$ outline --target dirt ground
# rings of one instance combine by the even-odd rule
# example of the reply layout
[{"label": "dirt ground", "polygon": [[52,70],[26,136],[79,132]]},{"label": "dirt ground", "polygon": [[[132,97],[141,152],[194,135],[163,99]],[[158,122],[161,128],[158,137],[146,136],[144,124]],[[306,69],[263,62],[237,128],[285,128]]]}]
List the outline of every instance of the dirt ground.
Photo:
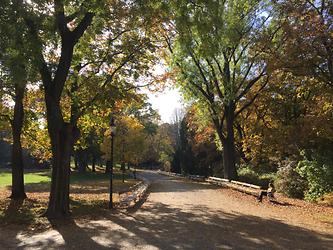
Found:
[{"label": "dirt ground", "polygon": [[303,201],[278,197],[278,204],[272,204],[266,201],[258,203],[254,197],[231,190],[213,186],[208,184],[195,183],[184,180],[158,175],[157,173],[145,171],[140,174],[151,182],[150,192],[146,202],[135,208],[128,210],[121,210],[94,215],[90,217],[74,217],[70,220],[57,222],[50,221],[50,228],[46,230],[35,232],[18,225],[0,226],[0,249],[333,249],[333,208],[314,205]]}]

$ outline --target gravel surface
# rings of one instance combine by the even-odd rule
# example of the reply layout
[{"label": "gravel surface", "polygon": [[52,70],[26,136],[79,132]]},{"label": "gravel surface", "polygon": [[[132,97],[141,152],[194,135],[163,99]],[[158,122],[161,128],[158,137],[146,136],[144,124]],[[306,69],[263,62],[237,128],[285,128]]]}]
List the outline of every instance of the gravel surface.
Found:
[{"label": "gravel surface", "polygon": [[151,171],[144,171],[139,174],[151,182],[150,193],[145,203],[130,210],[118,211],[91,219],[77,219],[64,222],[51,223],[53,229],[38,233],[22,231],[19,226],[0,227],[0,249],[162,249],[296,249],[333,249],[333,208],[318,206],[302,201],[278,197],[278,204],[272,204],[266,201],[258,203],[254,197],[228,189],[224,189],[203,183],[196,183],[185,180],[163,176]]}]

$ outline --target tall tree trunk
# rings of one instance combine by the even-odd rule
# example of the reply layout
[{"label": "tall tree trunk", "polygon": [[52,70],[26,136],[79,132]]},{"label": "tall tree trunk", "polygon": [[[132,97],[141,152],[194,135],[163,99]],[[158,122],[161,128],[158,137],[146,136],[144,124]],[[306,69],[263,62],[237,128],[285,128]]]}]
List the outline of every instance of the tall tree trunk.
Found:
[{"label": "tall tree trunk", "polygon": [[78,159],[78,172],[83,173],[85,173],[88,167],[88,156],[86,150],[82,149],[80,151],[79,149],[77,153]]},{"label": "tall tree trunk", "polygon": [[235,105],[232,103],[226,106],[225,105],[226,127],[226,135],[224,139],[222,139],[223,151],[224,176],[226,178],[232,180],[237,180],[238,178],[237,172],[236,169],[236,156],[234,131],[235,109]]},{"label": "tall tree trunk", "polygon": [[235,152],[234,141],[231,139],[227,137],[224,141],[223,144],[223,156],[224,174],[225,179],[236,180],[238,179],[235,162]]},{"label": "tall tree trunk", "polygon": [[72,61],[74,48],[91,23],[94,16],[93,12],[86,12],[83,17],[74,30],[68,29],[68,19],[65,14],[64,1],[54,1],[54,10],[53,15],[55,19],[58,33],[61,39],[61,53],[58,64],[55,71],[51,71],[43,55],[43,49],[45,45],[39,37],[39,27],[34,20],[29,18],[22,0],[19,5],[19,10],[22,11],[22,15],[29,30],[31,37],[36,44],[37,53],[35,58],[39,66],[39,70],[43,84],[44,93],[47,112],[47,118],[48,130],[51,142],[52,152],[52,176],[50,197],[48,207],[45,215],[49,217],[64,217],[70,215],[69,206],[69,190],[70,168],[70,161],[74,143],[79,138],[79,131],[73,122],[68,123],[64,121],[60,103],[62,94],[68,75]]},{"label": "tall tree trunk", "polygon": [[65,217],[70,215],[69,202],[69,195],[70,173],[70,164],[71,154],[73,146],[73,129],[71,125],[67,123],[63,123],[61,131],[56,131],[52,133],[52,138],[55,138],[52,141],[53,156],[52,161],[52,178],[50,195],[48,207],[46,214],[49,218]]},{"label": "tall tree trunk", "polygon": [[13,199],[24,199],[27,197],[25,192],[24,185],[24,171],[22,150],[21,141],[21,136],[23,124],[24,116],[24,112],[23,101],[25,90],[25,84],[16,83],[15,86],[15,98],[14,113],[14,117],[11,123],[13,141],[12,152],[12,192],[10,197]]},{"label": "tall tree trunk", "polygon": [[94,154],[92,154],[92,172],[96,172],[96,158]]},{"label": "tall tree trunk", "polygon": [[70,163],[74,142],[79,136],[77,129],[71,124],[63,121],[63,119],[60,105],[56,98],[47,92],[45,95],[47,113],[48,131],[51,139],[52,155],[52,166],[51,187],[48,208],[45,215],[50,218],[55,218],[70,216],[69,199],[70,169]]},{"label": "tall tree trunk", "polygon": [[111,162],[112,161],[108,160],[106,162],[105,174],[109,174],[111,170]]},{"label": "tall tree trunk", "polygon": [[76,171],[78,168],[78,153],[76,150],[74,153],[74,164]]}]

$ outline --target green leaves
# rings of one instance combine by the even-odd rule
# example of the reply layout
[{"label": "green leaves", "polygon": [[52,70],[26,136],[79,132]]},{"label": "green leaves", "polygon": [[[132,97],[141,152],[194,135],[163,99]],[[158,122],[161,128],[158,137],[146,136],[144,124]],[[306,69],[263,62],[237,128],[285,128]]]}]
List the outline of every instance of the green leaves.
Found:
[{"label": "green leaves", "polygon": [[306,179],[309,187],[304,197],[309,200],[315,200],[319,198],[325,194],[333,191],[333,177],[332,158],[327,156],[316,153],[310,156],[305,154],[304,150],[302,153],[303,159],[304,160],[300,161],[296,169],[296,170],[302,177]]}]

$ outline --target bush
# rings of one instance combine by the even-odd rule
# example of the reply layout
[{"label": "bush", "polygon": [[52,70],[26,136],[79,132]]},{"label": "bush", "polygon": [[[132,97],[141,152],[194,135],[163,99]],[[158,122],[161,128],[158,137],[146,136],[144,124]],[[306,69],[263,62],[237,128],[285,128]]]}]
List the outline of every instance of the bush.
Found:
[{"label": "bush", "polygon": [[239,169],[238,172],[239,180],[245,182],[253,184],[257,183],[259,180],[259,176],[254,170],[247,166]]},{"label": "bush", "polygon": [[287,166],[281,167],[279,169],[277,173],[275,183],[277,191],[278,191],[284,194],[289,197],[296,198],[304,198],[304,194],[307,189],[307,183],[305,179],[295,171],[296,163],[294,162],[290,162]]},{"label": "bush", "polygon": [[163,152],[162,152],[160,156],[159,162],[161,163],[162,167],[163,170],[169,172],[171,171],[171,157]]},{"label": "bush", "polygon": [[258,185],[264,188],[267,188],[269,182],[274,181],[275,178],[275,174],[273,173],[258,174],[258,173],[248,166],[244,167],[243,167],[238,170],[239,179],[240,181],[252,184]]},{"label": "bush", "polygon": [[332,160],[328,156],[324,156],[316,154],[311,157],[307,156],[304,151],[302,152],[303,160],[298,163],[296,170],[299,175],[306,179],[308,184],[308,189],[305,194],[305,199],[313,201],[321,197],[325,194],[333,191],[333,164]]},{"label": "bush", "polygon": [[319,199],[317,199],[318,203],[321,204],[329,206],[333,206],[333,192],[329,193],[328,193],[324,195]]}]

